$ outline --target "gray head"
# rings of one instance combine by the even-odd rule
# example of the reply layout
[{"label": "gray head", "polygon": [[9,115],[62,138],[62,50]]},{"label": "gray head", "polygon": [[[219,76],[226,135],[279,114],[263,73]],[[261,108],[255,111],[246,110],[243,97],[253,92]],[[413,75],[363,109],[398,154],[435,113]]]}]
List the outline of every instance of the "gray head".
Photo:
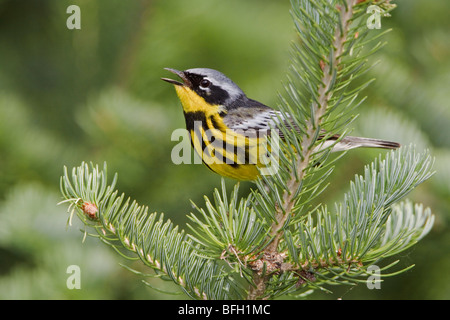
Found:
[{"label": "gray head", "polygon": [[231,80],[222,73],[216,70],[207,68],[195,68],[182,71],[166,68],[166,70],[178,75],[183,81],[183,83],[171,79],[163,78],[161,79],[176,85],[187,86],[199,95],[204,98],[206,102],[215,105],[220,105],[229,106],[238,100],[246,97],[244,92]]}]

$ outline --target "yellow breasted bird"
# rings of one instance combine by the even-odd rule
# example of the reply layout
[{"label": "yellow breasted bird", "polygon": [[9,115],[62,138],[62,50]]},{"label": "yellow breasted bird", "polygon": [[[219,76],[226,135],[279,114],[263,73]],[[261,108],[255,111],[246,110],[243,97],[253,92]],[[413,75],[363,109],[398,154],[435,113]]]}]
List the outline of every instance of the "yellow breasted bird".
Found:
[{"label": "yellow breasted bird", "polygon": [[[165,68],[180,77],[182,82],[166,78],[161,79],[174,85],[178,96],[182,104],[187,129],[190,134],[192,146],[209,168],[220,175],[240,180],[255,180],[260,174],[258,168],[261,164],[262,155],[266,155],[265,138],[269,132],[275,128],[280,121],[284,121],[288,128],[295,130],[295,126],[279,112],[255,100],[249,98],[234,82],[218,71],[206,68],[197,68],[180,71],[173,69]],[[394,142],[376,139],[346,136],[339,140],[339,135],[333,135],[321,144],[321,148],[332,146],[331,152],[347,150],[360,147],[373,147],[391,149],[399,148],[399,144]]]}]

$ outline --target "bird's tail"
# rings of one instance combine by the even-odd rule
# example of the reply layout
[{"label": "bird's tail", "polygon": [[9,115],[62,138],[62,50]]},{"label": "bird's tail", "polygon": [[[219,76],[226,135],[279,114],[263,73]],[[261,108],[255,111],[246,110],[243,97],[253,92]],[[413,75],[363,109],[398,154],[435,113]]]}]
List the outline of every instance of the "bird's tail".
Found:
[{"label": "bird's tail", "polygon": [[400,147],[400,143],[385,140],[369,138],[349,136],[346,136],[335,145],[332,150],[338,149],[342,151],[360,147],[377,148],[392,149],[396,149]]}]

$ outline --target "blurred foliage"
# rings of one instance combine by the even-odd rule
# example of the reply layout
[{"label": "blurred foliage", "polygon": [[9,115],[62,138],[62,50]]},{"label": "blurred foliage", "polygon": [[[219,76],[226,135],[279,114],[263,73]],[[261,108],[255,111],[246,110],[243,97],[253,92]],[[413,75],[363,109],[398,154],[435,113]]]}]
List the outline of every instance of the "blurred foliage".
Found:
[{"label": "blurred foliage", "polygon": [[[177,297],[149,289],[133,274],[119,265],[123,260],[111,250],[89,237],[82,243],[81,225],[65,228],[68,217],[63,208],[55,205],[60,201],[59,180],[64,164],[72,168],[83,161],[107,162],[110,171],[119,173],[118,188],[153,210],[164,213],[178,224],[184,224],[186,215],[192,210],[189,200],[202,204],[203,195],[211,195],[214,187],[219,187],[220,178],[201,165],[174,165],[170,159],[171,149],[177,142],[170,139],[172,131],[185,125],[181,109],[172,87],[159,80],[165,74],[164,67],[178,68],[207,67],[221,70],[242,87],[249,96],[274,107],[289,63],[289,48],[295,32],[289,14],[289,1],[251,0],[170,0],[76,0],[0,0],[0,196],[0,299],[165,299]],[[386,37],[388,44],[375,56],[379,62],[365,77],[378,79],[365,92],[368,98],[359,110],[362,115],[353,123],[356,134],[389,139],[430,149],[436,158],[434,178],[414,191],[413,199],[431,207],[437,219],[433,231],[402,259],[407,265],[416,264],[415,268],[400,276],[386,279],[379,290],[368,290],[364,284],[354,287],[338,287],[333,294],[314,293],[311,298],[424,299],[450,299],[450,127],[450,40],[448,36],[450,3],[445,0],[424,1],[410,0],[399,3],[391,18],[382,18],[382,29],[394,28]],[[322,201],[330,202],[340,198],[355,173],[361,173],[363,166],[377,156],[380,150],[356,150],[348,153],[339,163],[332,177],[332,183]],[[81,290],[70,290],[66,288],[67,266],[79,265],[82,271]],[[81,30],[67,30],[67,6],[77,4],[81,9]],[[170,284],[149,277],[150,285],[174,292]],[[248,192],[251,183],[241,183],[241,192]]]}]

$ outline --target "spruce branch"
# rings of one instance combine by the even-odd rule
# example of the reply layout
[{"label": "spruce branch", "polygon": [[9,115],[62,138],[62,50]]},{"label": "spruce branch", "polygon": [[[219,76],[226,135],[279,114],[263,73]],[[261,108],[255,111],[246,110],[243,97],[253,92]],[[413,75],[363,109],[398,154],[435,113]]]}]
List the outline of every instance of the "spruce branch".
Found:
[{"label": "spruce branch", "polygon": [[[354,75],[341,72],[347,66],[342,64],[344,51],[349,51],[353,42],[349,44],[348,36],[352,30],[351,25],[357,0],[337,2],[334,7],[332,3],[309,1],[293,1],[293,13],[297,28],[303,47],[295,47],[296,58],[293,63],[292,68],[300,81],[307,83],[310,98],[299,99],[300,96],[305,97],[307,96],[295,88],[294,82],[290,81],[287,89],[293,99],[293,104],[298,107],[303,108],[303,123],[298,121],[303,129],[298,146],[299,155],[292,159],[288,159],[295,161],[294,170],[285,184],[286,187],[278,204],[273,225],[270,234],[273,238],[268,250],[275,251],[282,236],[281,232],[289,215],[295,206],[299,191],[302,187],[315,153],[314,148],[318,139],[324,117],[330,113],[330,109],[339,106],[336,102],[331,100],[336,87],[343,84],[345,78],[350,78]],[[283,111],[293,110],[292,106],[283,99],[285,106]],[[314,75],[314,78],[303,80],[310,74]],[[303,106],[310,106],[308,111]],[[295,136],[292,140],[299,139]],[[309,52],[314,54],[308,56]]]},{"label": "spruce branch", "polygon": [[[283,293],[294,293],[305,287],[319,288],[326,291],[324,284],[350,284],[359,282],[363,278],[368,276],[367,268],[375,263],[384,272],[396,264],[381,267],[382,260],[405,250],[413,245],[429,232],[434,222],[434,218],[429,208],[425,209],[419,204],[412,204],[409,200],[401,201],[407,194],[420,184],[431,177],[433,160],[428,152],[419,153],[412,146],[388,153],[384,159],[381,157],[364,168],[364,175],[357,175],[350,185],[350,190],[344,195],[344,202],[335,204],[335,211],[331,212],[323,205],[308,213],[304,220],[293,223],[294,227],[284,231],[278,250],[270,256],[266,252],[259,265],[267,264],[266,270],[274,258],[278,256],[277,266],[264,275],[261,268],[257,269],[258,275],[255,280],[255,287],[250,292],[249,298],[261,298],[260,290],[266,296],[271,289],[272,297],[281,293],[278,287],[283,282]],[[281,275],[292,276],[289,281],[280,279]],[[400,271],[391,273],[396,275]]]},{"label": "spruce branch", "polygon": [[413,245],[429,231],[434,219],[429,209],[424,210],[423,206],[417,205],[413,206],[409,201],[396,203],[419,184],[431,176],[430,168],[432,164],[432,159],[428,153],[418,154],[410,147],[391,153],[384,159],[380,159],[365,167],[364,176],[356,176],[355,181],[351,183],[349,192],[345,194],[343,203],[336,204],[335,213],[330,213],[324,205],[314,217],[312,213],[308,214],[307,223],[298,223],[298,235],[296,248],[301,248],[299,252],[295,253],[297,263],[301,270],[308,270],[321,268],[340,267],[342,271],[350,265],[357,265],[360,269],[364,265],[395,254]]},{"label": "spruce branch", "polygon": [[[288,76],[285,95],[280,95],[282,113],[294,118],[293,122],[300,128],[300,134],[286,128],[280,128],[287,143],[281,147],[280,165],[283,175],[261,179],[258,183],[258,189],[261,195],[256,197],[259,204],[264,202],[264,207],[273,208],[275,212],[270,229],[268,244],[264,252],[267,257],[264,261],[264,268],[272,263],[270,259],[279,260],[277,272],[284,272],[289,269],[282,247],[289,246],[290,258],[299,263],[299,257],[294,247],[306,247],[304,241],[295,241],[291,234],[297,223],[309,225],[313,222],[312,214],[319,215],[328,213],[326,208],[312,209],[307,204],[326,188],[326,180],[333,169],[332,162],[328,161],[329,147],[317,153],[317,148],[323,140],[318,139],[324,127],[330,136],[339,132],[343,126],[348,124],[355,118],[351,113],[365,98],[356,101],[359,94],[372,80],[361,84],[355,88],[351,88],[351,83],[369,69],[367,58],[383,45],[379,42],[366,52],[363,51],[364,46],[369,45],[381,35],[369,34],[364,17],[367,7],[375,1],[342,0],[334,1],[297,0],[292,2],[292,12],[300,41],[293,49],[292,75]],[[255,275],[255,285],[248,297],[264,297],[268,288],[263,284],[269,284],[274,274],[262,272],[259,268]],[[304,254],[317,260],[309,267],[327,266],[326,262],[318,260],[318,252],[314,246]],[[357,259],[351,258],[347,260],[335,257],[335,262],[339,264],[360,263]],[[376,2],[392,9],[388,1]],[[311,230],[304,231],[311,237]],[[303,267],[298,274],[306,271]],[[380,223],[376,231],[380,232]],[[270,192],[263,191],[268,187]],[[270,210],[259,210],[263,213]],[[342,138],[346,132],[341,132]],[[296,151],[292,152],[293,145]]]},{"label": "spruce branch", "polygon": [[70,175],[66,167],[61,178],[61,191],[65,199],[62,203],[69,203],[70,219],[75,212],[87,228],[95,230],[95,234],[88,234],[98,237],[101,241],[110,246],[127,259],[140,259],[144,264],[163,276],[164,279],[171,280],[179,285],[187,295],[197,299],[225,299],[242,297],[242,289],[223,269],[216,261],[202,256],[201,251],[187,236],[184,231],[180,231],[170,220],[165,220],[163,214],[149,213],[148,207],[142,206],[128,198],[126,199],[124,194],[118,195],[118,191],[114,190],[117,180],[117,173],[112,182],[108,184],[106,163],[101,171],[97,165],[83,163],[78,167],[73,169]]},{"label": "spruce branch", "polygon": [[[309,99],[297,90],[291,81],[288,86],[288,91],[296,106],[303,106],[310,105],[310,110],[304,109],[302,113],[308,119],[303,123],[299,122],[303,134],[297,148],[298,156],[291,153],[294,157],[290,160],[295,162],[294,171],[285,184],[286,188],[282,194],[281,201],[276,204],[275,216],[269,234],[271,239],[266,251],[270,254],[277,254],[280,240],[283,235],[282,231],[287,220],[290,216],[296,201],[299,190],[303,186],[303,182],[313,154],[313,148],[318,136],[322,119],[329,107],[332,90],[341,61],[341,56],[344,51],[344,47],[347,40],[348,29],[353,12],[353,7],[356,1],[352,0],[345,5],[333,8],[328,3],[324,4],[311,1],[297,1],[292,3],[294,18],[303,47],[295,47],[299,66],[293,64],[292,68],[300,80],[307,85],[310,95]],[[256,289],[250,293],[249,298],[262,296],[265,290],[264,283],[268,280],[268,276],[262,277],[255,275]],[[313,75],[312,80],[302,80],[309,75]],[[286,113],[293,108],[287,103],[288,109]],[[264,186],[260,184],[258,190],[262,190]],[[324,53],[329,59],[325,62]],[[323,47],[315,45],[322,42]],[[327,47],[331,49],[327,53]],[[330,15],[325,17],[326,12]]]}]

